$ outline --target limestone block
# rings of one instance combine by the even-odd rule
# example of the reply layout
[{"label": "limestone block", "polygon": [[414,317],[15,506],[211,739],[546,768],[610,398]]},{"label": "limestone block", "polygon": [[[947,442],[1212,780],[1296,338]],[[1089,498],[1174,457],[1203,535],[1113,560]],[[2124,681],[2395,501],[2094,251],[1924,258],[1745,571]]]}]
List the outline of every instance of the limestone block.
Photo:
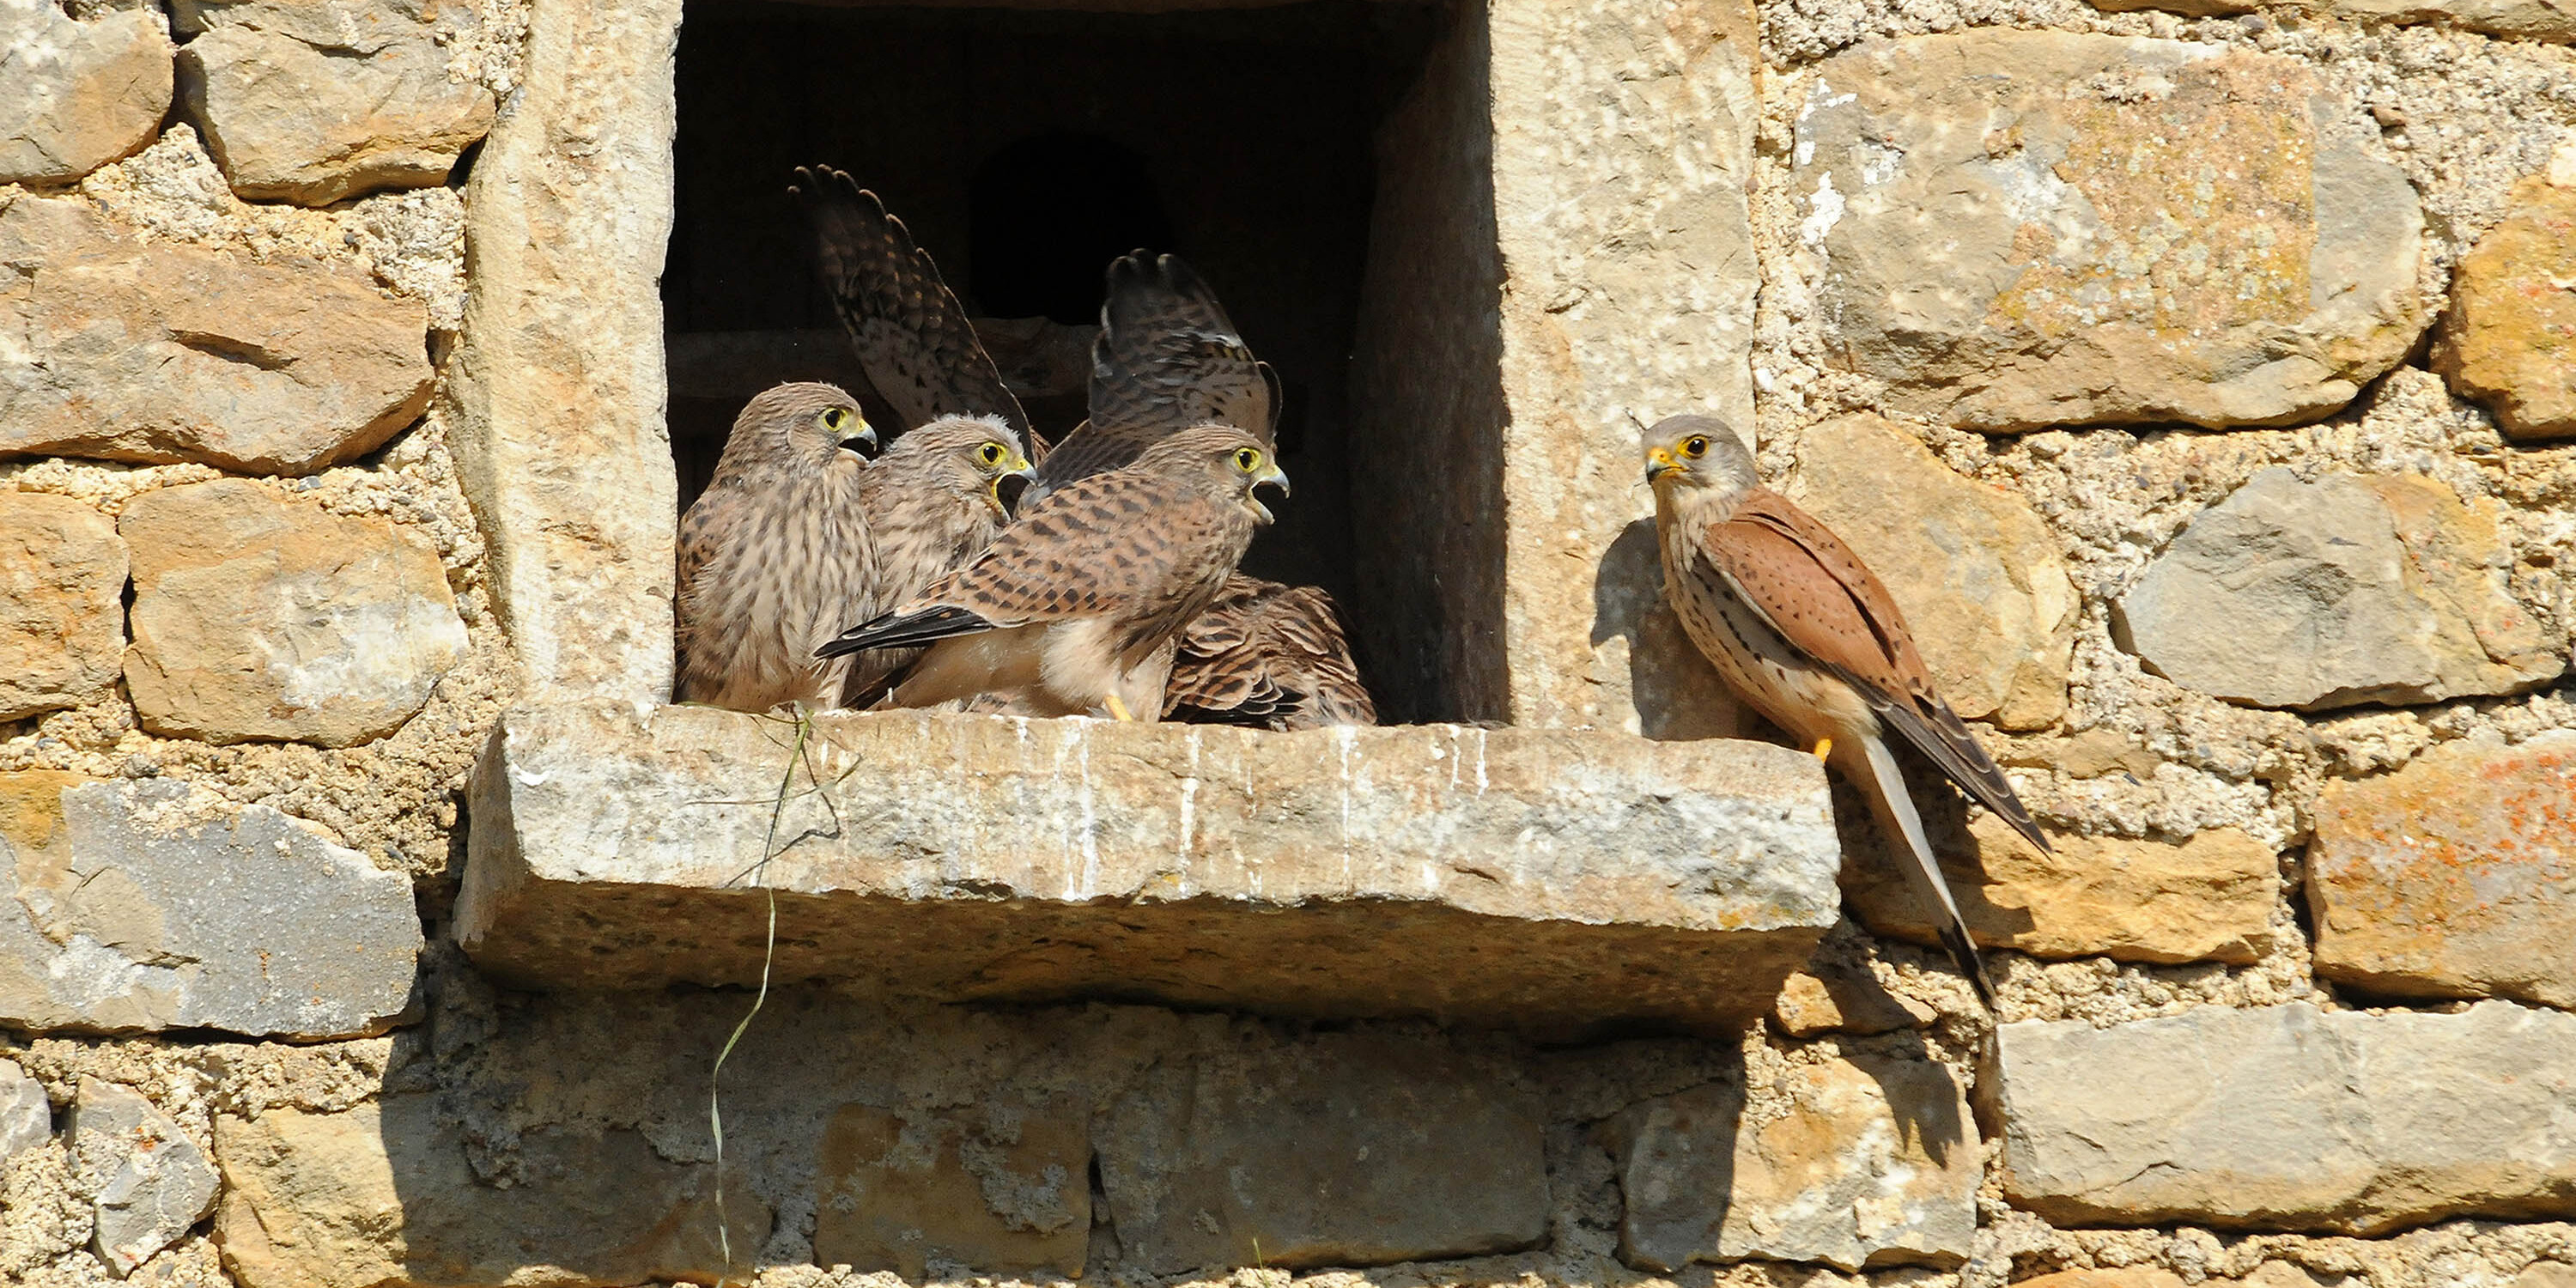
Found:
[{"label": "limestone block", "polygon": [[174,782],[86,782],[50,770],[0,775],[0,913],[0,1023],[24,1029],[126,1032],[195,1028],[304,1039],[355,1037],[382,1031],[406,1008],[422,938],[408,880],[322,838],[316,830],[264,805],[234,807]]},{"label": "limestone block", "polygon": [[[2515,189],[2506,217],[2465,255],[2453,279],[2451,308],[2445,313],[2432,353],[2433,363],[2458,395],[2486,404],[2506,435],[2523,440],[2576,436],[2576,294],[2562,284],[2576,278],[2576,186],[2557,186],[2535,178]],[[2576,11],[2556,10],[2569,32],[2558,39],[2576,41]]]},{"label": "limestone block", "polygon": [[660,279],[672,221],[673,73],[681,0],[567,0],[528,7],[525,69],[510,111],[482,145],[465,190],[469,276],[463,324],[442,385],[461,484],[480,521],[496,605],[532,695],[658,701],[669,697],[674,651],[672,607],[677,484],[668,441]]},{"label": "limestone block", "polygon": [[1546,1240],[1549,1206],[1542,1107],[1534,1094],[1429,1042],[1326,1034],[1292,1046],[1246,1049],[1156,1065],[1106,1116],[1098,1138],[1101,1181],[1125,1260],[1149,1274],[1256,1265],[1289,1268],[1378,1265],[1520,1250]]},{"label": "limestone block", "polygon": [[[2266,943],[2280,879],[2274,851],[2235,828],[2212,828],[2178,844],[2145,839],[2054,835],[2051,854],[2042,855],[1991,814],[1981,814],[1968,826],[1972,854],[1941,853],[1943,871],[1977,942],[2050,958],[2105,955],[2119,960],[2164,963],[2207,961],[2251,963]],[[1874,930],[1928,945],[1939,941],[1921,897],[1879,849],[1872,847],[1845,872],[1845,888],[1864,923]]]},{"label": "limestone block", "polygon": [[854,1103],[835,1112],[825,1129],[819,1152],[814,1257],[819,1266],[848,1265],[861,1272],[894,1271],[910,1282],[923,1282],[932,1261],[994,1275],[1042,1271],[1079,1277],[1086,1263],[1091,1222],[1088,1106],[974,1105],[958,1111],[907,1114]]},{"label": "limestone block", "polygon": [[[478,1285],[503,1283],[618,1284],[681,1280],[711,1284],[727,1270],[718,1248],[712,1169],[666,1162],[638,1132],[617,1128],[591,1134],[551,1129],[524,1132],[517,1140],[519,1182],[505,1189],[480,1181],[468,1162],[462,1126],[429,1095],[404,1093],[331,1114],[272,1107],[253,1120],[222,1113],[215,1117],[215,1143],[226,1189],[213,1231],[227,1270],[246,1288],[340,1288],[354,1284]],[[738,1263],[767,1239],[774,1216],[747,1185],[729,1171],[725,1204]]]},{"label": "limestone block", "polygon": [[[1424,710],[1390,709],[1391,718],[1496,719],[1519,725],[1640,730],[1686,737],[1733,730],[1736,707],[1675,630],[1652,637],[1660,591],[1647,492],[1638,486],[1638,425],[1681,411],[1718,411],[1750,434],[1753,303],[1760,279],[1748,218],[1758,61],[1751,5],[1739,1],[1685,6],[1505,0],[1464,10],[1386,126],[1353,374],[1353,502],[1359,513],[1385,517],[1385,563],[1354,615],[1390,691],[1425,694]],[[1407,481],[1422,460],[1440,460],[1449,485],[1428,492]]]},{"label": "limestone block", "polygon": [[55,0],[0,0],[0,183],[66,184],[142,148],[156,136],[173,94],[172,44],[163,16],[154,8],[123,9],[76,20]]},{"label": "limestone block", "polygon": [[1866,1035],[1931,1024],[1937,1015],[1926,1006],[1888,993],[1865,968],[1850,964],[1811,961],[1807,967],[1787,977],[1773,1007],[1772,1022],[1791,1037],[1809,1037],[1835,1031]]},{"label": "limestone block", "polygon": [[496,114],[489,88],[451,73],[449,45],[471,37],[479,18],[473,6],[446,0],[175,0],[181,29],[202,32],[179,52],[179,97],[236,194],[246,199],[321,205],[378,188],[434,186],[445,182],[460,153],[488,133]]},{"label": "limestone block", "polygon": [[66,496],[0,491],[0,722],[111,697],[124,652],[123,592],[128,564],[126,548],[109,517]]},{"label": "limestone block", "polygon": [[2020,1281],[2016,1288],[2188,1288],[2184,1280],[2170,1271],[2155,1267],[2122,1267],[2113,1269],[2084,1269],[2064,1271]]},{"label": "limestone block", "polygon": [[60,454],[142,462],[194,461],[245,473],[304,475],[371,451],[423,413],[431,387],[425,305],[384,295],[359,268],[290,261],[256,265],[202,246],[136,242],[73,201],[28,197],[0,212],[0,273],[19,276],[21,288],[0,296],[0,330],[13,340],[0,354],[0,455]]},{"label": "limestone block", "polygon": [[126,678],[143,727],[157,733],[220,742],[275,738],[344,747],[390,734],[425,704],[443,674],[464,658],[468,641],[433,544],[417,533],[376,518],[338,516],[248,480],[229,479],[158,490],[131,501],[118,526],[133,552],[135,594]]},{"label": "limestone block", "polygon": [[2472,515],[2446,487],[2428,478],[2366,478],[2333,473],[2305,483],[2286,467],[2271,467],[2191,521],[2116,603],[2115,632],[2150,668],[2179,684],[2233,702],[2308,710],[2514,692],[2564,672],[2567,660],[2501,589],[2503,554],[2490,519]]},{"label": "limestone block", "polygon": [[1998,487],[1958,477],[1905,431],[1881,417],[1857,413],[1806,430],[1788,493],[1845,539],[1894,595],[1944,697],[1961,716],[2015,729],[2048,728],[2063,714],[2078,601],[2054,536],[2025,502]]},{"label": "limestone block", "polygon": [[1792,1065],[1750,1096],[1735,1083],[1716,1083],[1633,1105],[1608,1127],[1625,1205],[1619,1256],[1633,1266],[1668,1273],[1694,1261],[1821,1261],[1846,1270],[1890,1264],[1959,1265],[1977,1228],[1974,1198],[1982,1176],[1982,1153],[1961,1087],[1938,1063],[1871,1055]]},{"label": "limestone block", "polygon": [[2321,15],[2362,23],[2435,23],[2503,37],[2576,44],[2576,9],[2563,0],[2303,0],[2302,7]]},{"label": "limestone block", "polygon": [[2404,356],[2429,319],[2416,293],[2423,216],[2404,173],[2363,146],[2371,131],[2357,107],[2292,58],[2153,38],[1992,29],[1872,43],[1821,64],[1795,134],[1793,182],[1807,212],[1802,237],[1823,259],[1818,303],[1843,364],[1891,382],[1890,406],[1991,433],[2073,423],[2182,421],[2213,427],[2298,423],[2333,411]]},{"label": "limestone block", "polygon": [[2576,1288],[2576,1265],[2563,1261],[2535,1261],[2523,1270],[2511,1283],[2511,1288]]},{"label": "limestone block", "polygon": [[0,1059],[0,1175],[5,1175],[9,1163],[21,1153],[50,1139],[52,1131],[51,1108],[43,1088],[14,1061]]},{"label": "limestone block", "polygon": [[178,1125],[134,1090],[82,1075],[68,1116],[67,1140],[74,1159],[95,1183],[93,1249],[114,1273],[122,1277],[177,1240],[214,1209],[219,1179],[215,1166]]},{"label": "limestone block", "polygon": [[2508,748],[2494,743],[2452,744],[2427,753],[2396,773],[2357,781],[2329,781],[2316,808],[2316,838],[2309,854],[2308,895],[2317,923],[2316,971],[2327,978],[2383,993],[2433,997],[2505,996],[2576,1009],[2576,734],[2560,730]]},{"label": "limestone block", "polygon": [[[1275,734],[1227,728],[892,712],[820,717],[807,744],[821,790],[799,777],[776,821],[783,849],[761,878],[782,891],[775,979],[829,979],[866,992],[955,1000],[1039,1002],[1091,995],[1310,1016],[1427,1016],[1559,1035],[1636,1022],[1718,1030],[1756,1018],[1837,917],[1839,859],[1821,770],[1799,751],[1745,742],[1657,743],[1621,734],[1418,726]],[[674,981],[739,984],[759,978],[764,900],[753,879],[794,734],[784,722],[710,708],[591,703],[522,708],[504,716],[470,787],[470,852],[454,933],[483,969],[534,987],[646,988]]]},{"label": "limestone block", "polygon": [[2011,1113],[2005,1134],[2006,1194],[2013,1203],[2059,1225],[2203,1223],[2225,1228],[2321,1231],[2367,1235],[2459,1215],[2563,1219],[2576,1214],[2576,1064],[2576,1015],[2486,1001],[2457,1014],[2324,1012],[2304,1003],[2249,1011],[2203,1006],[2178,1015],[2099,1029],[2084,1021],[2024,1022],[2001,1026],[2001,1053]]}]

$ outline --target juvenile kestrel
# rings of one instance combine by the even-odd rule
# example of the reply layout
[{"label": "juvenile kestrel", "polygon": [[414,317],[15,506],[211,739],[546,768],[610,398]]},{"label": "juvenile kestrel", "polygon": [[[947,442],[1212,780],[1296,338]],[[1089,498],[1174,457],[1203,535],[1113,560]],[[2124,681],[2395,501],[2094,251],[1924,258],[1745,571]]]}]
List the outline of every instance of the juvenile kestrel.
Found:
[{"label": "juvenile kestrel", "polygon": [[1324,590],[1309,586],[1293,587],[1236,573],[1228,579],[1214,602],[1184,627],[1166,688],[1165,718],[1195,722],[1239,724],[1283,730],[1343,725],[1375,725],[1375,706],[1353,663],[1336,607]]},{"label": "juvenile kestrel", "polygon": [[1993,991],[1885,737],[1891,732],[1924,754],[1954,783],[2044,852],[2049,844],[1998,768],[1938,694],[1892,597],[1852,551],[1823,524],[1759,482],[1751,456],[1727,425],[1706,416],[1676,416],[1647,431],[1646,476],[1655,493],[1666,593],[1688,633],[1737,693],[1859,785],[1912,880],[1940,910],[1942,942],[1990,1011]]},{"label": "juvenile kestrel", "polygon": [[873,387],[897,412],[902,431],[945,416],[995,416],[1008,425],[1033,456],[1044,452],[1021,405],[1009,389],[927,251],[916,245],[902,222],[847,174],[829,167],[799,168],[790,191],[800,200],[810,224],[821,281]]},{"label": "juvenile kestrel", "polygon": [[1179,257],[1136,251],[1113,262],[1108,271],[1101,329],[1093,344],[1088,421],[1071,433],[1042,466],[1032,499],[1080,478],[1132,462],[1157,440],[1191,426],[1217,422],[1245,430],[1269,453],[1279,403],[1277,374],[1254,356],[1208,284]]},{"label": "juvenile kestrel", "polygon": [[[942,417],[902,434],[860,477],[862,505],[875,546],[875,573],[867,603],[853,602],[842,621],[866,620],[888,607],[907,602],[987,548],[1010,520],[1010,510],[1033,473],[1015,434],[999,417]],[[885,686],[920,654],[916,649],[887,649],[853,656],[843,705],[864,706],[881,696]]]},{"label": "juvenile kestrel", "polygon": [[1211,424],[1184,430],[1155,442],[1131,465],[1082,478],[1030,504],[984,553],[910,602],[823,645],[819,655],[833,657],[866,649],[929,646],[929,651],[886,696],[888,706],[916,707],[987,694],[1003,695],[1032,715],[1105,714],[1152,721],[1163,711],[1163,674],[1150,664],[1215,597],[1270,512],[1253,494],[1264,483],[1287,489],[1287,480],[1259,440],[1239,429]]},{"label": "juvenile kestrel", "polygon": [[862,501],[863,449],[874,446],[875,434],[848,393],[830,384],[800,383],[774,387],[750,399],[731,430],[711,482],[680,522],[677,546],[677,667],[674,698],[757,712],[791,700],[823,705],[839,695],[846,665],[818,666],[812,649],[846,622],[854,604],[868,604],[877,559]]}]

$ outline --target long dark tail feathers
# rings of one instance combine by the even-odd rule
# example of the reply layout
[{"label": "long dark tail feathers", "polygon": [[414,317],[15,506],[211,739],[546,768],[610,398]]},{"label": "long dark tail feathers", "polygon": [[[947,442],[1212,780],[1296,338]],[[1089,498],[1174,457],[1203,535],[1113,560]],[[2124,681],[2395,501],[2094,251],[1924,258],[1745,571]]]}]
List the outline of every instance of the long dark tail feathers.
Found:
[{"label": "long dark tail feathers", "polygon": [[[1905,702],[1872,700],[1872,708],[1885,724],[1928,759],[1965,794],[1994,813],[2042,853],[2053,853],[2052,847],[1999,768],[1969,734],[1963,722],[1944,704],[1935,701],[1930,715]],[[1869,689],[1854,682],[1854,690],[1869,695]]]},{"label": "long dark tail feathers", "polygon": [[1978,952],[1962,926],[1954,922],[1940,925],[1939,938],[1959,971],[1966,976],[1975,994],[1989,1015],[1997,1014],[1994,987]]},{"label": "long dark tail feathers", "polygon": [[944,639],[973,634],[992,629],[992,623],[967,608],[942,605],[906,614],[889,614],[852,629],[816,648],[816,657],[828,659],[871,649],[923,646]]}]

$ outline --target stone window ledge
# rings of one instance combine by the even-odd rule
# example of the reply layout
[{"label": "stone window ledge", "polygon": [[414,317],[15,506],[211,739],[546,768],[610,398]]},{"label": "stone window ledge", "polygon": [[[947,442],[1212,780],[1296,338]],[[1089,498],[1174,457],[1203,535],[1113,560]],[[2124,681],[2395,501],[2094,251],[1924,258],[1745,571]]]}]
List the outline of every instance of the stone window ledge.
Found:
[{"label": "stone window ledge", "polygon": [[[1839,851],[1823,774],[1813,759],[1779,746],[1723,740],[1671,744],[1610,732],[1416,726],[1271,734],[1226,728],[895,712],[818,717],[777,819],[778,853],[762,875],[781,894],[774,980],[824,983],[876,995],[997,1004],[1109,999],[1318,1017],[1421,1016],[1560,1039],[1641,1028],[1719,1031],[1758,1016],[1837,915]],[[593,701],[522,707],[501,722],[473,778],[469,859],[454,934],[483,969],[520,984],[567,989],[757,982],[766,913],[753,873],[797,736],[791,722],[706,708]]]}]

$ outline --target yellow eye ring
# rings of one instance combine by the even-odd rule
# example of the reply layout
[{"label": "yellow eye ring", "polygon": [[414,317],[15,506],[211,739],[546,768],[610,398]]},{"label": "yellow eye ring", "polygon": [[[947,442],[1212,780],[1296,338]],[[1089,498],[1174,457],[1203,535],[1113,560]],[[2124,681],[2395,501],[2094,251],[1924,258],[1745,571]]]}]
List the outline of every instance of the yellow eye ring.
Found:
[{"label": "yellow eye ring", "polygon": [[1707,437],[1694,435],[1684,441],[1682,447],[1685,455],[1692,458],[1703,457],[1708,449],[1709,443]]},{"label": "yellow eye ring", "polygon": [[837,432],[850,420],[850,413],[846,408],[834,407],[823,411],[819,418],[822,425],[827,429]]},{"label": "yellow eye ring", "polygon": [[982,444],[977,451],[978,461],[987,466],[995,465],[1002,461],[1005,450],[1001,444],[989,441]]},{"label": "yellow eye ring", "polygon": [[1234,464],[1239,471],[1246,474],[1255,473],[1260,467],[1263,458],[1258,450],[1247,447],[1238,449],[1234,454]]}]

